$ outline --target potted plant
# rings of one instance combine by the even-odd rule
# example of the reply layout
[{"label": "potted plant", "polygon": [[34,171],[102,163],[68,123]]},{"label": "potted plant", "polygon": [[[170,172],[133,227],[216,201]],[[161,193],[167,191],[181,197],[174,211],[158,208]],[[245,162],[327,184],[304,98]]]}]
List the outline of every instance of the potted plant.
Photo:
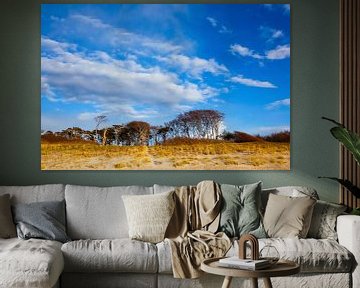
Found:
[{"label": "potted plant", "polygon": [[[349,130],[342,124],[332,119],[325,117],[321,118],[336,124],[336,126],[330,129],[331,134],[339,141],[350,151],[359,166],[360,164],[360,136],[354,132]],[[338,182],[353,194],[356,198],[360,198],[360,188],[355,185],[347,179],[343,179],[334,177],[318,177],[321,178],[325,178],[333,180]],[[360,206],[352,210],[351,214],[360,215]]]}]

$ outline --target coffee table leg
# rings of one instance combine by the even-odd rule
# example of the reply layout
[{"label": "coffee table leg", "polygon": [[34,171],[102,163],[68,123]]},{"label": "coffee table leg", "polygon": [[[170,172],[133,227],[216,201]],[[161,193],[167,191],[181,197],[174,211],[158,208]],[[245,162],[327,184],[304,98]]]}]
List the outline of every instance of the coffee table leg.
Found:
[{"label": "coffee table leg", "polygon": [[232,277],[230,276],[225,276],[222,286],[222,288],[230,288],[231,280],[232,282]]},{"label": "coffee table leg", "polygon": [[256,278],[251,278],[252,283],[252,287],[254,288],[258,288],[258,279]]},{"label": "coffee table leg", "polygon": [[273,288],[270,278],[263,278],[265,286],[265,288]]}]

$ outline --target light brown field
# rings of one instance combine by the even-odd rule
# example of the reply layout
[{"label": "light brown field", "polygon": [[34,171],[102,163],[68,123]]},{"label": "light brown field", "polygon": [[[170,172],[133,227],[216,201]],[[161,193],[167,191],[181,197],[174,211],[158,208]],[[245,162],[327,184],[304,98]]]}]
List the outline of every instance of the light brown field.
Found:
[{"label": "light brown field", "polygon": [[44,170],[290,170],[290,150],[289,143],[256,142],[246,143],[234,143],[222,142],[150,146],[102,146],[89,142],[61,142],[57,143],[41,143],[41,169]]}]

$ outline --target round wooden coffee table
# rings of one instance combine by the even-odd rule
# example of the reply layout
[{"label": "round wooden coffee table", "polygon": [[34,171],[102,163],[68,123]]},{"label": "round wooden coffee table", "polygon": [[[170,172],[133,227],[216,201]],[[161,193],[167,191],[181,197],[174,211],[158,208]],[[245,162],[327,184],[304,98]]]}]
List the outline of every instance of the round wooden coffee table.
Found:
[{"label": "round wooden coffee table", "polygon": [[201,265],[201,270],[208,273],[213,274],[225,276],[222,288],[229,288],[233,277],[250,278],[252,279],[253,287],[258,288],[258,278],[263,278],[264,282],[266,288],[272,288],[270,277],[274,277],[287,276],[299,273],[300,271],[300,266],[294,262],[286,260],[280,260],[269,268],[260,270],[248,270],[232,268],[225,267],[219,266],[218,260],[222,258],[212,258],[203,261]]}]

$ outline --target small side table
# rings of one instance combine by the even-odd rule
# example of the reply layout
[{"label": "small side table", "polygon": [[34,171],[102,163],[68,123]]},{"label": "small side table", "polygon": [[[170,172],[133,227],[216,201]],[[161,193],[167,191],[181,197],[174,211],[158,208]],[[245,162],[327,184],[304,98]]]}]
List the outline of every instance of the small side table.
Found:
[{"label": "small side table", "polygon": [[263,278],[264,282],[266,288],[272,288],[270,277],[274,277],[287,276],[299,273],[300,269],[299,265],[294,262],[286,260],[280,260],[269,268],[265,269],[257,270],[248,270],[232,268],[225,267],[219,266],[218,260],[222,258],[212,258],[203,261],[201,265],[201,270],[208,273],[213,274],[225,276],[222,288],[229,288],[233,277],[250,278],[252,279],[253,287],[258,288],[258,278]]}]

